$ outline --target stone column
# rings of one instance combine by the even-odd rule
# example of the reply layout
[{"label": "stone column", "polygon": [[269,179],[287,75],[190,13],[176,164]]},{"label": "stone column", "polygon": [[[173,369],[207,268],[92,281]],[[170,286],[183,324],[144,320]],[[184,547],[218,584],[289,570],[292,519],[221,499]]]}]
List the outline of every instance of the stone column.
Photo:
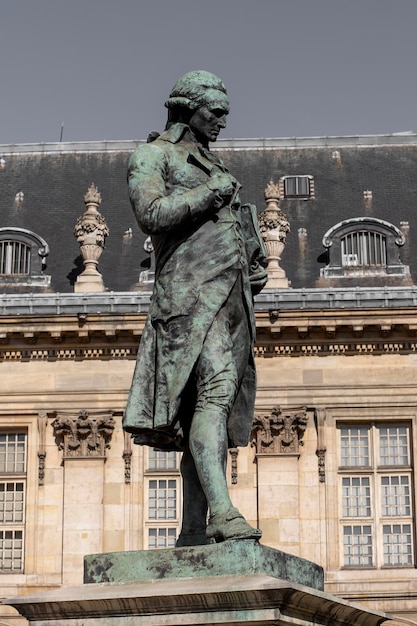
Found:
[{"label": "stone column", "polygon": [[64,478],[63,509],[63,564],[62,581],[63,585],[80,584],[83,579],[83,559],[86,554],[103,552],[103,515],[105,450],[110,446],[110,440],[115,425],[111,412],[92,412],[80,411],[78,415],[61,412],[57,413],[52,425],[58,446],[63,452]]},{"label": "stone column", "polygon": [[279,207],[279,202],[280,194],[278,185],[270,181],[265,190],[266,210],[259,215],[260,230],[264,240],[267,253],[267,265],[268,281],[265,288],[289,288],[289,283],[285,272],[280,266],[280,262],[282,253],[285,247],[287,234],[290,230],[290,225],[285,215]]},{"label": "stone column", "polygon": [[80,249],[85,269],[77,278],[74,287],[74,292],[100,292],[105,291],[102,275],[97,270],[98,261],[103,251],[106,236],[110,233],[105,220],[98,209],[101,203],[101,195],[93,182],[84,197],[84,201],[86,206],[86,211],[77,220],[74,232],[75,237],[80,245]]}]

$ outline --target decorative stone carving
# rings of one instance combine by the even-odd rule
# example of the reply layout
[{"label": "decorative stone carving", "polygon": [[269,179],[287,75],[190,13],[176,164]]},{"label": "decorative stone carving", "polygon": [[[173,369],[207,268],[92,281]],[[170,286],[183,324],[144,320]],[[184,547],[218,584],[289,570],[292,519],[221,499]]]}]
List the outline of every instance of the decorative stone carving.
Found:
[{"label": "decorative stone carving", "polygon": [[96,186],[92,183],[84,197],[84,201],[86,206],[86,212],[77,218],[74,234],[78,241],[85,269],[77,278],[74,288],[74,292],[96,292],[105,290],[102,276],[97,269],[98,261],[103,251],[106,237],[110,234],[105,219],[98,210],[101,203],[101,195]]},{"label": "decorative stone carving", "polygon": [[278,184],[270,181],[265,190],[266,210],[259,215],[260,230],[264,240],[267,253],[267,263],[268,281],[265,288],[289,288],[289,283],[285,272],[280,266],[281,256],[286,244],[286,237],[290,229],[290,225],[285,215],[279,207],[280,192]]},{"label": "decorative stone carving", "polygon": [[125,467],[125,473],[124,471],[125,479],[125,484],[131,484],[131,461],[132,453],[131,442],[131,438],[130,433],[124,432],[124,448],[122,457],[124,461]]},{"label": "decorative stone carving", "polygon": [[46,439],[47,415],[42,413],[38,415],[37,422],[39,439],[38,456],[38,485],[44,485],[45,473],[46,449]]},{"label": "decorative stone carving", "polygon": [[71,458],[76,457],[80,458],[105,457],[105,450],[110,447],[110,442],[115,425],[111,411],[101,412],[88,412],[82,409],[77,415],[60,412],[55,413],[56,418],[52,423],[57,444],[60,450],[63,450],[63,454],[64,458]]},{"label": "decorative stone carving", "polygon": [[238,473],[237,458],[239,453],[239,449],[237,448],[229,448],[229,453],[231,457],[231,483],[233,484],[237,484]]},{"label": "decorative stone carving", "polygon": [[324,483],[326,479],[326,470],[325,466],[326,454],[325,431],[326,413],[326,409],[316,409],[315,414],[315,419],[317,434],[317,447],[316,454],[318,458],[318,468],[319,482]]},{"label": "decorative stone carving", "polygon": [[254,419],[252,444],[256,446],[256,450],[257,454],[272,454],[299,453],[299,446],[303,445],[302,438],[306,429],[308,420],[307,408],[303,407],[283,409],[279,407],[274,407],[269,415],[257,415]]}]

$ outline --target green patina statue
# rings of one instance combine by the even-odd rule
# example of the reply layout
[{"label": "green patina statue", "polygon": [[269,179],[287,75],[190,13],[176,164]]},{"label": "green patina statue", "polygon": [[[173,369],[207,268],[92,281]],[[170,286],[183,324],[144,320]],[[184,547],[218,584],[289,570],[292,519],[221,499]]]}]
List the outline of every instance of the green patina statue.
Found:
[{"label": "green patina statue", "polygon": [[226,125],[229,103],[225,86],[219,78],[205,71],[191,71],[177,81],[165,105],[169,109],[166,130],[160,135],[154,133],[133,154],[129,163],[128,181],[131,203],[141,229],[152,238],[156,258],[155,283],[151,304],[140,347],[123,424],[124,429],[133,435],[135,443],[163,450],[183,450],[181,465],[183,481],[183,525],[176,546],[197,545],[229,539],[260,539],[261,531],[249,525],[239,511],[232,505],[227,488],[226,467],[228,447],[247,446],[252,423],[256,386],[253,348],[255,333],[253,297],[266,284],[265,251],[257,225],[256,208],[252,205],[240,205],[238,194],[240,185],[209,147]]}]

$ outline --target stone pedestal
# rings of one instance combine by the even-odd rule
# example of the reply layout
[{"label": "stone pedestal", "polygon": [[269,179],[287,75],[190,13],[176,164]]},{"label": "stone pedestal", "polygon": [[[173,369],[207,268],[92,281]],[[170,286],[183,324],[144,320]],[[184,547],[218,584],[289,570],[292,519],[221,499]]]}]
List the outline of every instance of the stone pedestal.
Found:
[{"label": "stone pedestal", "polygon": [[[235,626],[241,625],[274,626],[294,625],[301,626],[378,626],[390,622],[387,616],[335,598],[319,590],[323,583],[323,573],[320,567],[307,561],[260,545],[253,541],[229,541],[221,544],[191,548],[93,555],[85,558],[85,584],[61,589],[41,594],[10,599],[5,603],[14,607],[34,626],[196,626],[210,625]],[[103,580],[109,582],[88,582],[93,580]]]}]

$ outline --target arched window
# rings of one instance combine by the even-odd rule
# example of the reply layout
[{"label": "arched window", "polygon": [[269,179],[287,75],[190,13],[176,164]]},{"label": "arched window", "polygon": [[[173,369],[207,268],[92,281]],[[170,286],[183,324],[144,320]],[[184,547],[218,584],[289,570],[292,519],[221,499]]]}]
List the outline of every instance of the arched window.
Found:
[{"label": "arched window", "polygon": [[0,283],[2,287],[7,286],[11,288],[26,285],[32,287],[44,287],[50,284],[50,277],[43,274],[46,267],[46,260],[49,253],[49,247],[46,241],[41,237],[32,231],[22,228],[2,227],[0,230]]},{"label": "arched window", "polygon": [[351,285],[353,280],[359,285],[371,285],[383,281],[383,284],[412,284],[409,268],[400,261],[400,248],[405,242],[404,234],[394,225],[380,219],[368,217],[361,217],[346,220],[335,225],[326,232],[323,238],[323,244],[327,251],[326,255],[321,255],[320,260],[326,260],[327,264],[320,272],[320,284],[342,286],[348,281]]}]

